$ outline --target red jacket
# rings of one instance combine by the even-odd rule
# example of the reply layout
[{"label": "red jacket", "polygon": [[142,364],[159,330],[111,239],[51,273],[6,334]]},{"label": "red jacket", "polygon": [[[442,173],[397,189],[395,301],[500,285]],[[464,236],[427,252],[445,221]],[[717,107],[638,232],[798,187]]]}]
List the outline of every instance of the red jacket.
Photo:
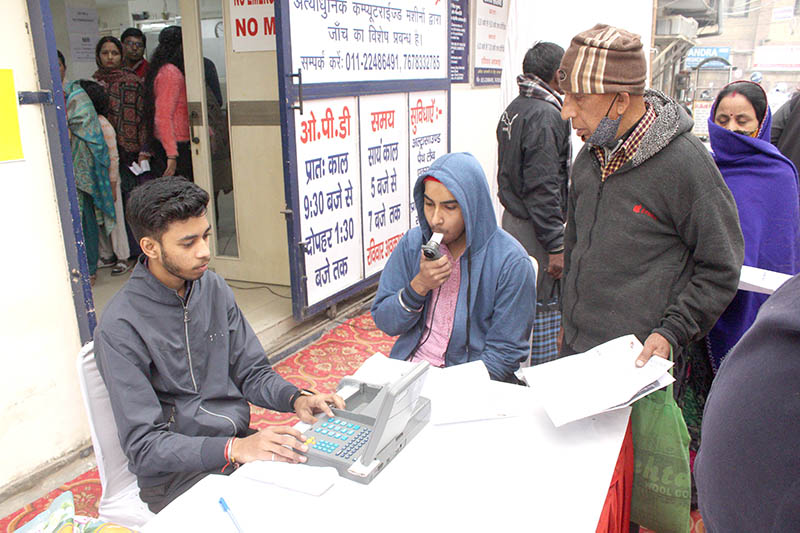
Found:
[{"label": "red jacket", "polygon": [[154,81],[155,106],[154,129],[155,136],[161,143],[167,155],[171,157],[178,157],[177,142],[184,142],[189,140],[189,122],[185,78],[182,72],[174,64],[166,64],[159,69]]}]

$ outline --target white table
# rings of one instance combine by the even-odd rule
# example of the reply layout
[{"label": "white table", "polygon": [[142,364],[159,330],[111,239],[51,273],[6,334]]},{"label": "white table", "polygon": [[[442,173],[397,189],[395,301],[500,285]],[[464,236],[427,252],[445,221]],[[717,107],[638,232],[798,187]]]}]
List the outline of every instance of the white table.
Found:
[{"label": "white table", "polygon": [[504,400],[526,406],[521,416],[446,425],[428,424],[369,486],[341,478],[319,498],[237,476],[208,476],[163,510],[143,528],[143,532],[207,531],[236,532],[228,516],[222,512],[217,500],[223,495],[245,532],[333,529],[337,531],[395,531],[426,532],[442,526],[446,532],[477,531],[595,532],[627,426],[630,411],[629,407],[555,428],[530,388],[494,383]]}]

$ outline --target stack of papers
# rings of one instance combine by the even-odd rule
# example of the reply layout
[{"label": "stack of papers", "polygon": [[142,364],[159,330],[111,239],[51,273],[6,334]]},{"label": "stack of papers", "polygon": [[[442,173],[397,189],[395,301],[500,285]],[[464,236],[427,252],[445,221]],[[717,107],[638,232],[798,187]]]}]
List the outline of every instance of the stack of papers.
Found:
[{"label": "stack of papers", "polygon": [[792,276],[790,275],[749,266],[742,266],[738,289],[766,294],[771,294],[784,283],[789,280]]},{"label": "stack of papers", "polygon": [[636,368],[635,362],[642,349],[642,345],[634,335],[627,335],[600,345],[586,352],[522,370],[529,385],[539,397],[546,412],[556,427],[600,413],[628,406],[639,399],[675,381],[668,371],[674,364],[670,361],[654,355],[643,368]]}]

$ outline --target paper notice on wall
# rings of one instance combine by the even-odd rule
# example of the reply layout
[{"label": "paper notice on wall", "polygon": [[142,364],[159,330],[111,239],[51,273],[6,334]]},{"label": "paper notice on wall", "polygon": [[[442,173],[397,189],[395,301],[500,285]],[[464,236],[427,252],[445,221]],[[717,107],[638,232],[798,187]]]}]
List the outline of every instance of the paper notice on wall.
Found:
[{"label": "paper notice on wall", "polygon": [[23,159],[18,107],[18,97],[15,89],[13,71],[9,69],[0,69],[0,118],[0,162],[18,161]]},{"label": "paper notice on wall", "polygon": [[505,47],[507,28],[507,22],[509,10],[509,0],[476,0],[476,8],[474,38],[474,77],[473,84],[478,85],[501,85],[502,62],[505,52]]},{"label": "paper notice on wall", "polygon": [[232,51],[237,52],[270,51],[276,50],[276,37],[274,0],[265,0],[255,2],[251,0],[230,0],[229,32],[231,37]]},{"label": "paper notice on wall", "polygon": [[95,48],[99,39],[98,20],[98,14],[96,9],[86,8],[66,7],[67,22],[67,29],[69,36],[72,62],[80,62],[95,63]]}]

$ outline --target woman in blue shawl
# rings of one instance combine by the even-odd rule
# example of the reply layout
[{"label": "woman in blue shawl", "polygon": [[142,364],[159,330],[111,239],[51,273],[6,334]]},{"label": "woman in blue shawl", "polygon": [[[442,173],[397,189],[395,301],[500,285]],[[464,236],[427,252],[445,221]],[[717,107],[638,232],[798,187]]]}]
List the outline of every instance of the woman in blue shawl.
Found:
[{"label": "woman in blue shawl", "polygon": [[98,244],[100,230],[110,234],[115,222],[115,211],[109,178],[110,157],[93,103],[78,81],[69,82],[65,87],[67,120],[69,128],[74,173],[89,271],[92,282],[95,278],[99,253]]},{"label": "woman in blue shawl", "polygon": [[[745,243],[744,265],[793,275],[800,271],[800,204],[798,200],[798,174],[792,162],[779,152],[770,142],[771,115],[764,90],[760,85],[749,81],[739,81],[727,85],[717,97],[708,120],[709,135],[715,161],[736,202]],[[768,296],[763,294],[740,290],[709,334],[709,355],[715,372],[729,351],[754,321],[759,308]]]}]

